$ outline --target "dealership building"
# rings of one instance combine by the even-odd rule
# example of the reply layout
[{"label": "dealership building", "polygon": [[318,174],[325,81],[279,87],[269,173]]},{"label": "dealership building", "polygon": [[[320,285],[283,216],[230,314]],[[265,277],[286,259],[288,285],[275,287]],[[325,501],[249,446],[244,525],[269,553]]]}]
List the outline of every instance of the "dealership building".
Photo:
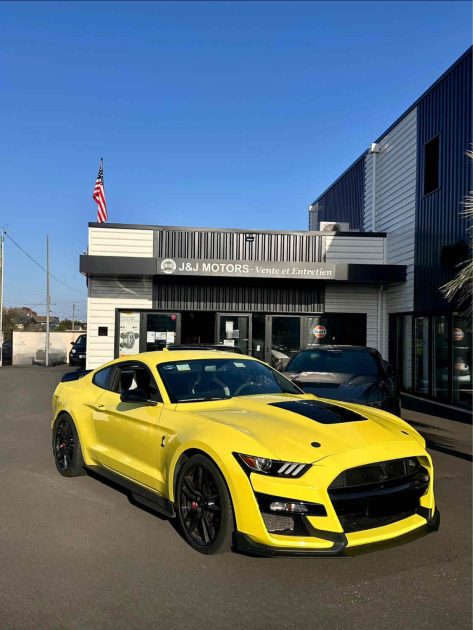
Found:
[{"label": "dealership building", "polygon": [[471,407],[471,331],[454,306],[444,300],[438,288],[455,275],[455,266],[467,257],[465,221],[459,215],[462,199],[471,188],[471,170],[465,152],[471,144],[471,50],[466,53],[383,134],[369,145],[369,149],[311,204],[309,231],[286,231],[89,223],[87,253],[81,256],[80,269],[87,276],[88,292],[87,368],[93,368],[113,358],[176,344],[216,344],[233,347],[280,367],[300,348],[322,343],[369,345],[377,349],[398,368],[404,392],[452,406]]}]

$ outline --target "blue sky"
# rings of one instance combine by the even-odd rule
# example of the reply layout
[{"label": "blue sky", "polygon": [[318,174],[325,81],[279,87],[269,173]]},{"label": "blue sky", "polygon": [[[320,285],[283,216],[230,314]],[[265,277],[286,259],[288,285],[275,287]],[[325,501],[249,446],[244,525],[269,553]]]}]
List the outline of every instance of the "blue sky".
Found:
[{"label": "blue sky", "polygon": [[[54,313],[70,316],[73,301],[80,306],[79,315],[85,317],[86,291],[84,278],[78,273],[79,255],[87,246],[87,222],[97,218],[91,195],[100,156],[104,157],[105,183],[110,222],[280,229],[307,229],[307,206],[471,44],[471,6],[469,2],[352,2],[0,2],[0,134],[3,157],[0,172],[0,223],[30,254],[44,264],[46,234],[50,234],[52,272],[67,285],[52,280]],[[5,302],[12,305],[34,305],[43,313],[45,275],[6,239]]]}]

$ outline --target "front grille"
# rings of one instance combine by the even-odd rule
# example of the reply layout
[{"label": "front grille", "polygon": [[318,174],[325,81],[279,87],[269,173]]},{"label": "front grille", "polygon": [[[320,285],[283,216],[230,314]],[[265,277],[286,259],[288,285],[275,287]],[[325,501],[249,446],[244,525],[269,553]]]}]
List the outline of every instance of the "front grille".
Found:
[{"label": "front grille", "polygon": [[406,458],[376,463],[346,470],[333,481],[328,490],[330,498],[344,531],[348,533],[383,526],[403,519],[416,513],[419,506],[419,499],[426,493],[429,483],[429,476],[427,470],[421,466],[417,458]]},{"label": "front grille", "polygon": [[268,532],[279,535],[300,536],[308,536],[308,530],[301,515],[285,515],[261,511],[262,517]]}]

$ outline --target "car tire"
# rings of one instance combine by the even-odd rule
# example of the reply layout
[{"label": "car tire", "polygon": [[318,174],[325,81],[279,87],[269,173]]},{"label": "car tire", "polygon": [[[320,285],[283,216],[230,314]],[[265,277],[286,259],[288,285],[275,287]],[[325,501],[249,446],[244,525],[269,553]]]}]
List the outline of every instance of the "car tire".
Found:
[{"label": "car tire", "polygon": [[234,529],[234,518],[232,502],[226,483],[220,471],[212,461],[203,455],[194,455],[185,461],[179,471],[176,484],[175,503],[177,520],[181,534],[184,538],[195,550],[208,555],[226,552],[231,549]]},{"label": "car tire", "polygon": [[56,467],[59,473],[66,477],[73,477],[85,475],[84,462],[78,433],[72,418],[67,414],[61,414],[56,420],[53,427],[52,438],[52,446]]}]

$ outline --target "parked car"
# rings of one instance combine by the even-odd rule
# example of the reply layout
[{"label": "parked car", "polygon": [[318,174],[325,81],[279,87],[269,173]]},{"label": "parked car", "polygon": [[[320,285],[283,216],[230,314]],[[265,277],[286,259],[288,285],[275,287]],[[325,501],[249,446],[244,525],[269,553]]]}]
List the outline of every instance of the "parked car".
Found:
[{"label": "parked car", "polygon": [[8,340],[5,340],[1,346],[1,351],[0,349],[2,360],[2,365],[11,365],[12,363],[12,342]]},{"label": "parked car", "polygon": [[286,366],[284,373],[288,377],[306,392],[315,394],[319,397],[362,404],[383,409],[400,416],[400,390],[398,380],[393,370],[382,358],[377,350],[361,346],[318,345],[303,350],[293,357]]},{"label": "parked car", "polygon": [[69,361],[70,365],[76,365],[81,366],[85,365],[86,357],[86,334],[80,334],[74,342],[71,342],[72,347],[69,353]]},{"label": "parked car", "polygon": [[432,462],[423,437],[404,421],[382,411],[363,406],[319,400],[302,390],[270,366],[252,357],[217,351],[155,351],[117,359],[92,371],[75,371],[65,375],[53,394],[52,445],[56,468],[62,476],[75,477],[90,469],[126,488],[135,501],[176,520],[184,539],[197,551],[209,555],[232,548],[255,555],[342,555],[359,545],[373,545],[438,527],[439,517],[434,498]]},{"label": "parked car", "polygon": [[[66,363],[66,352],[64,349],[51,347],[49,350],[49,355],[48,360],[50,366],[62,364]],[[35,356],[32,361],[33,365],[46,365],[46,355],[45,348],[41,348],[36,351]]]}]

